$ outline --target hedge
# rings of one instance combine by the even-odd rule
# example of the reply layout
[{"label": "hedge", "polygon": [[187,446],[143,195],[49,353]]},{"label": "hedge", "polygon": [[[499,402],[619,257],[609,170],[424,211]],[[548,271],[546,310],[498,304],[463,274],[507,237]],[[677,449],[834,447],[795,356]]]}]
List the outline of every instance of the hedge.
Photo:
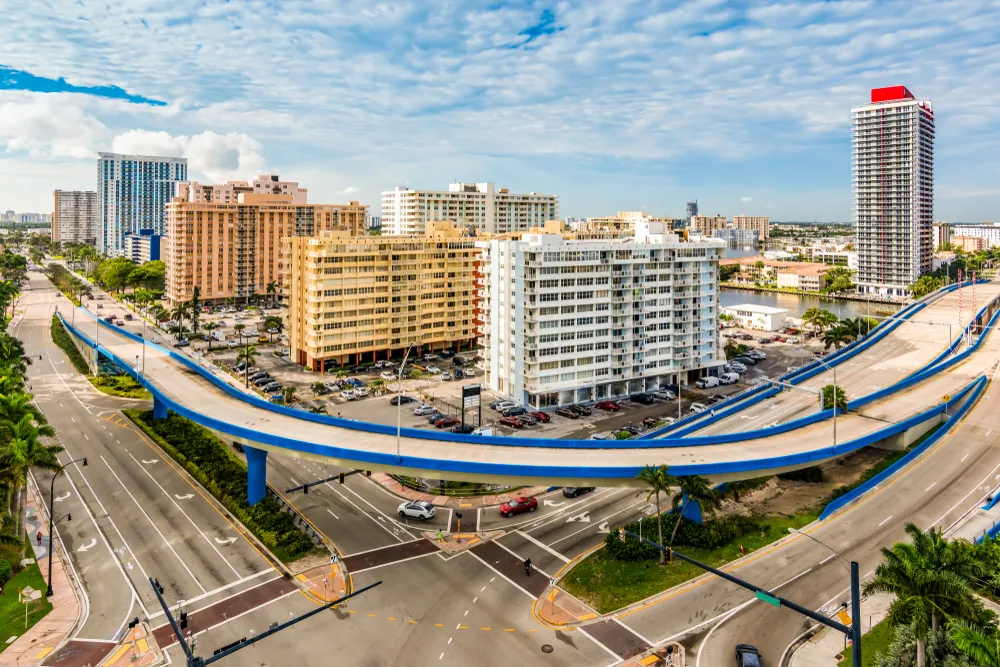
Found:
[{"label": "hedge", "polygon": [[90,369],[86,361],[57,316],[58,315],[52,315],[51,336],[54,343],[66,353],[77,372],[85,376],[90,374]]},{"label": "hedge", "polygon": [[313,541],[294,525],[292,516],[282,510],[274,497],[268,497],[251,507],[247,502],[247,465],[235,456],[223,442],[206,429],[170,411],[166,419],[154,420],[152,410],[125,410],[126,414],[215,497],[249,530],[281,560],[286,563],[298,559],[313,549]]},{"label": "hedge", "polygon": [[[706,549],[718,548],[734,539],[750,533],[760,531],[764,526],[761,520],[751,515],[735,514],[701,524],[693,522],[686,518],[682,519],[674,541],[674,546],[687,546]],[[604,539],[610,556],[618,560],[634,562],[658,557],[658,550],[631,538],[621,543],[616,529]],[[657,530],[655,518],[642,521],[642,536],[654,542],[657,542]],[[675,515],[665,514],[661,516],[664,539],[667,542],[676,522]],[[626,530],[636,535],[640,534],[639,521],[634,521],[624,526]]]}]

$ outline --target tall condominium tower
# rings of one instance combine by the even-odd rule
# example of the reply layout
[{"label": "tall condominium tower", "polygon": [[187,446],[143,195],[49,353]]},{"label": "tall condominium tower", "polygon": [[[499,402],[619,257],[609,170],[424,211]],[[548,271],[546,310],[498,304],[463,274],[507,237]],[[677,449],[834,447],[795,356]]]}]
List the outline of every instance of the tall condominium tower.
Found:
[{"label": "tall condominium tower", "polygon": [[151,230],[158,235],[164,235],[166,217],[165,206],[175,194],[177,182],[187,180],[187,158],[142,156],[108,153],[101,152],[97,162],[97,184],[99,223],[97,246],[100,251],[110,256],[120,256],[124,253],[126,235],[139,234],[141,230]]},{"label": "tall condominium tower", "polygon": [[931,269],[933,246],[934,150],[935,120],[931,102],[916,100],[911,92],[902,85],[871,90],[871,103],[852,109],[853,140],[852,167],[855,224],[857,230],[858,270],[857,283],[860,292],[899,297],[907,294],[909,285]]},{"label": "tall condominium tower", "polygon": [[54,205],[52,218],[51,235],[53,241],[84,243],[93,245],[99,234],[97,193],[92,191],[76,191],[54,190]]}]

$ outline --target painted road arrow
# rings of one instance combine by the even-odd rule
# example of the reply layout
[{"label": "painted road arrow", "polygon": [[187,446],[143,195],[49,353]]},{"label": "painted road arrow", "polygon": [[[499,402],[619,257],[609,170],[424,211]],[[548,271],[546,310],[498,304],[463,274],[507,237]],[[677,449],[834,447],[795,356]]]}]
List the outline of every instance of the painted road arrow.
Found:
[{"label": "painted road arrow", "polygon": [[194,497],[194,494],[188,494],[181,496],[183,495],[174,494],[174,497],[179,500],[185,500],[190,499]]},{"label": "painted road arrow", "polygon": [[591,522],[591,518],[589,516],[589,511],[585,511],[580,514],[567,518],[567,522],[575,522],[577,521],[587,523]]},{"label": "painted road arrow", "polygon": [[144,464],[153,464],[157,463],[160,459],[154,459],[150,460],[142,460],[143,465]]},{"label": "painted road arrow", "polygon": [[96,546],[97,542],[96,538],[92,538],[89,543],[77,549],[78,552],[85,552]]},{"label": "painted road arrow", "polygon": [[54,499],[55,502],[59,502],[65,500],[71,496],[71,492],[67,492],[63,495],[59,496]]},{"label": "painted road arrow", "polygon": [[609,533],[610,535],[609,523],[606,521],[600,524],[598,528],[598,533]]},{"label": "painted road arrow", "polygon": [[565,501],[557,503],[553,501],[546,499],[547,500],[543,500],[543,506],[558,507],[560,507],[565,504]]},{"label": "painted road arrow", "polygon": [[231,544],[236,541],[236,537],[232,537],[225,539],[220,539],[216,537],[215,542],[220,545],[226,545]]}]

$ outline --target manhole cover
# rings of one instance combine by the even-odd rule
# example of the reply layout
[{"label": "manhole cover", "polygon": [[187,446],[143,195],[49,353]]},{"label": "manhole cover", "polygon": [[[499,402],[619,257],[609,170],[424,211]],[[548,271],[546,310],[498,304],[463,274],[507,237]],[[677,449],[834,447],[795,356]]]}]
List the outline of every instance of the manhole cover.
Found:
[{"label": "manhole cover", "polygon": [[553,646],[549,644],[544,644],[546,645],[542,645],[541,650],[544,653],[549,654],[553,652],[554,651],[554,647]]}]

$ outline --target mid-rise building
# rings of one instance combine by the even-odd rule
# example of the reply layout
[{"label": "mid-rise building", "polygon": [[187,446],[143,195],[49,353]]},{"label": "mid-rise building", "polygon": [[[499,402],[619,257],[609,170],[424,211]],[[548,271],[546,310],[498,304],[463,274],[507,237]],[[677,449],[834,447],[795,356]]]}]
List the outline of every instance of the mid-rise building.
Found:
[{"label": "mid-rise building", "polygon": [[673,230],[680,221],[670,218],[662,218],[650,216],[644,211],[620,211],[615,216],[593,217],[588,218],[585,222],[577,223],[573,228],[576,232],[595,234],[607,233],[613,236],[631,236],[635,234],[637,223],[665,223],[667,230]]},{"label": "mid-rise building", "polygon": [[163,235],[166,221],[165,206],[176,193],[177,183],[187,179],[187,158],[144,156],[109,153],[99,153],[97,164],[97,190],[100,232],[97,241],[98,250],[109,256],[122,256],[125,248],[125,237],[131,234],[139,234],[140,230],[151,230],[156,234]]},{"label": "mid-rise building", "polygon": [[724,266],[735,266],[739,268],[728,281],[736,284],[781,287],[811,291],[821,291],[826,285],[826,275],[831,268],[824,264],[755,257],[742,257],[723,260],[720,264]]},{"label": "mid-rise building", "polygon": [[981,236],[972,236],[956,235],[951,237],[951,244],[954,249],[969,253],[981,251],[988,247],[988,240]]},{"label": "mid-rise building", "polygon": [[306,204],[308,197],[307,189],[300,187],[297,182],[291,182],[281,181],[279,175],[269,174],[263,174],[251,181],[228,181],[222,184],[201,184],[195,181],[179,183],[177,187],[177,197],[192,202],[225,203],[236,203],[240,194],[266,194],[289,195],[293,204]]},{"label": "mid-rise building", "polygon": [[336,366],[404,355],[409,347],[411,361],[422,352],[451,348],[459,351],[475,349],[476,290],[478,251],[475,240],[448,221],[435,221],[426,226],[424,234],[417,236],[353,236],[345,232],[323,232],[311,238],[295,237],[286,240],[288,247],[288,331],[291,360],[320,372]]},{"label": "mid-rise building", "polygon": [[740,249],[750,247],[756,247],[759,243],[760,239],[759,232],[754,229],[740,229],[730,227],[722,229],[716,229],[713,233],[713,237],[724,240],[730,249]]},{"label": "mid-rise building", "polygon": [[256,295],[266,295],[270,283],[283,286],[285,270],[282,239],[293,236],[313,236],[323,231],[343,230],[351,235],[363,227],[367,206],[354,201],[344,205],[296,204],[294,194],[272,194],[240,192],[235,202],[190,201],[177,197],[167,205],[167,229],[163,246],[163,259],[166,265],[165,299],[173,304],[190,300],[195,286],[200,287],[200,298],[206,303],[220,303],[230,298],[247,300]]},{"label": "mid-rise building", "polygon": [[783,309],[755,304],[738,304],[720,309],[722,313],[731,317],[739,327],[764,331],[779,331],[784,328],[788,311]]},{"label": "mid-rise building", "polygon": [[1000,223],[994,222],[993,223],[977,224],[961,224],[955,225],[951,231],[952,235],[949,242],[954,243],[954,236],[983,238],[987,247],[993,247],[1000,246]]},{"label": "mid-rise building", "polygon": [[162,236],[152,233],[152,230],[143,230],[138,234],[128,235],[125,240],[125,247],[124,256],[132,260],[138,264],[142,264],[151,261],[160,260],[162,257]]},{"label": "mid-rise building", "polygon": [[382,229],[381,222],[381,216],[377,216],[369,214],[366,219],[365,226],[367,233],[372,234],[380,234]]},{"label": "mid-rise building", "polygon": [[93,191],[74,191],[54,190],[54,205],[51,226],[51,236],[53,241],[58,242],[82,243],[95,245],[99,232],[98,222],[99,218],[98,195]]},{"label": "mid-rise building", "polygon": [[857,280],[859,292],[901,297],[909,294],[909,286],[923,274],[931,270],[933,247],[932,232],[934,193],[934,157],[935,117],[930,101],[918,101],[903,85],[872,90],[870,103],[852,109],[852,171],[854,208],[859,264]]},{"label": "mid-rise building", "polygon": [[858,267],[858,256],[856,252],[846,250],[842,251],[829,250],[813,248],[811,252],[812,261],[830,266],[845,267],[852,271],[856,271]]},{"label": "mid-rise building", "polygon": [[610,240],[582,240],[563,233],[561,223],[553,221],[540,230],[478,242],[483,252],[479,315],[481,356],[487,385],[496,392],[521,404],[538,408],[621,397],[679,382],[686,383],[722,362],[718,336],[718,264],[726,245],[716,238],[687,241],[669,231],[664,223],[637,223],[635,236]]},{"label": "mid-rise building", "polygon": [[537,193],[515,194],[504,188],[497,188],[494,183],[452,183],[447,191],[416,190],[398,187],[382,194],[381,226],[383,235],[420,235],[431,221],[452,220],[457,227],[470,233],[500,234],[526,230],[558,217],[558,196]]},{"label": "mid-rise building", "polygon": [[770,218],[767,216],[747,216],[742,214],[734,216],[731,226],[736,229],[757,231],[759,238],[763,241],[770,238]]},{"label": "mid-rise building", "polygon": [[728,228],[728,220],[724,215],[708,216],[696,215],[691,217],[690,224],[690,234],[703,236],[712,237],[716,231]]},{"label": "mid-rise building", "polygon": [[[939,249],[950,244],[951,240],[951,226],[946,222],[933,222],[933,247],[936,253]],[[1000,237],[1000,226],[996,229]],[[963,234],[966,235],[975,235],[973,234]]]}]

